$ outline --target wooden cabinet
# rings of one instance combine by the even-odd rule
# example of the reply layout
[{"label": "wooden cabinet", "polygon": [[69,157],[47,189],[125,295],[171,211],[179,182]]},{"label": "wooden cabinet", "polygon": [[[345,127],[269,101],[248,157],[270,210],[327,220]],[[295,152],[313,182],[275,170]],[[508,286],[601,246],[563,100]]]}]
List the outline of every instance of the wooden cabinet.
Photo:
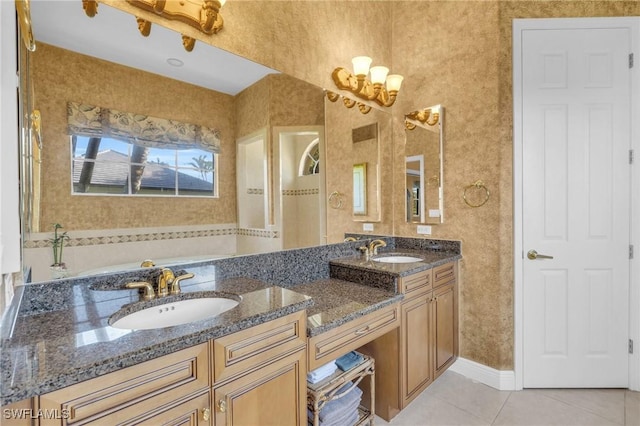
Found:
[{"label": "wooden cabinet", "polygon": [[306,402],[307,343],[306,332],[306,312],[302,311],[224,337],[213,341],[215,381],[213,395],[216,426],[229,425],[302,425],[307,423]]},{"label": "wooden cabinet", "polygon": [[454,293],[454,284],[449,284],[434,291],[432,307],[433,313],[433,335],[434,357],[433,365],[434,367],[434,374],[436,378],[454,362],[457,354],[457,318]]},{"label": "wooden cabinet", "polygon": [[284,358],[267,365],[251,373],[240,377],[214,389],[215,425],[220,426],[232,425],[237,426],[270,425],[278,426],[295,425],[306,425],[307,421],[306,402],[306,351],[298,351]]},{"label": "wooden cabinet", "polygon": [[388,333],[380,338],[365,345],[358,350],[374,358],[378,367],[376,374],[376,414],[384,419],[389,421],[423,391],[456,360],[458,351],[457,292],[457,262],[451,262],[399,279],[399,290],[406,295],[400,307],[400,326],[399,333]]},{"label": "wooden cabinet", "polygon": [[37,415],[38,411],[37,402],[37,398],[30,398],[0,407],[2,410],[0,420],[0,424],[3,426],[34,426],[38,424]]},{"label": "wooden cabinet", "polygon": [[432,339],[431,294],[427,293],[414,298],[402,304],[401,349],[402,359],[401,363],[402,371],[402,388],[403,408],[419,394],[433,381],[432,362],[433,356],[431,346]]},{"label": "wooden cabinet", "polygon": [[433,347],[434,355],[433,364],[434,378],[438,377],[456,360],[458,353],[458,303],[456,294],[457,288],[457,262],[452,262],[433,268],[434,284],[432,309],[433,313]]},{"label": "wooden cabinet", "polygon": [[[306,363],[307,359],[306,312],[300,311],[214,340],[83,382],[34,398],[33,402],[39,404],[37,413],[46,413],[39,418],[39,425],[155,425],[159,424],[182,425],[253,425],[257,424],[290,425],[306,424]],[[32,409],[31,400],[20,404],[13,404],[6,409]],[[26,426],[33,423],[15,423]]]},{"label": "wooden cabinet", "polygon": [[[40,409],[49,412],[65,413],[58,418],[49,419],[44,417],[40,418],[40,425],[121,424],[143,422],[150,418],[157,417],[166,411],[171,410],[193,395],[208,394],[210,376],[209,367],[208,344],[202,344],[155,359],[42,395],[39,399]],[[200,409],[211,408],[208,403]],[[204,421],[198,424],[211,424]]]}]

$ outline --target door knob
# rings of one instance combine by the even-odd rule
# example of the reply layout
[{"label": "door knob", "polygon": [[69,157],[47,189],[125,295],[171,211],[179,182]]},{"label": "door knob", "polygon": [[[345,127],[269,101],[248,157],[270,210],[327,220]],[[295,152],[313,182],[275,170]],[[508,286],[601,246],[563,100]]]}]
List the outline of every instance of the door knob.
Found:
[{"label": "door knob", "polygon": [[539,259],[553,259],[553,256],[546,255],[540,254],[535,250],[531,250],[527,252],[527,257],[532,260]]}]

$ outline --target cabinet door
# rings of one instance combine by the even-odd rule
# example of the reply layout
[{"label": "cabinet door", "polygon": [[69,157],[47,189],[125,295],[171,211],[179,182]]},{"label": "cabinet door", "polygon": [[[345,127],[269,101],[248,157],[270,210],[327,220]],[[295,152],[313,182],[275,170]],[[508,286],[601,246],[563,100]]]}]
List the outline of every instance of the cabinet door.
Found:
[{"label": "cabinet door", "polygon": [[208,391],[200,395],[192,398],[169,409],[150,416],[141,421],[135,421],[130,424],[153,426],[161,425],[168,426],[208,426],[212,425],[212,415],[210,407],[210,394]]},{"label": "cabinet door", "polygon": [[432,327],[431,320],[431,307],[432,293],[430,292],[412,299],[402,304],[402,323],[401,334],[404,356],[402,368],[403,379],[402,384],[404,407],[433,381],[432,363],[431,334]]},{"label": "cabinet door", "polygon": [[435,369],[435,377],[437,377],[454,362],[457,355],[457,313],[455,295],[455,284],[451,283],[434,291],[433,315],[434,321]]},{"label": "cabinet door", "polygon": [[267,365],[258,370],[234,380],[214,390],[213,407],[215,411],[215,426],[253,426],[257,425],[268,426],[306,425],[307,421],[306,402],[306,351],[302,350],[280,360]]}]

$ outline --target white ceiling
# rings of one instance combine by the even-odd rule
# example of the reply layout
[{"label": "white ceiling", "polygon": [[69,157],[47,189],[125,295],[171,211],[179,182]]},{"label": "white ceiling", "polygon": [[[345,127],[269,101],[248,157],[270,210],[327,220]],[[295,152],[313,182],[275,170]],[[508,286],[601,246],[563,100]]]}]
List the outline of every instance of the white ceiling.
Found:
[{"label": "white ceiling", "polygon": [[[153,23],[149,37],[143,37],[140,33],[134,16],[104,4],[99,4],[97,16],[91,18],[86,15],[83,9],[81,0],[54,1],[50,0],[30,0],[33,32],[36,43],[41,42],[164,76],[221,92],[234,95],[267,75],[276,71],[207,44],[197,41],[192,53],[183,49],[181,37],[179,33]],[[181,67],[169,66],[167,58],[177,58],[185,64]]]}]

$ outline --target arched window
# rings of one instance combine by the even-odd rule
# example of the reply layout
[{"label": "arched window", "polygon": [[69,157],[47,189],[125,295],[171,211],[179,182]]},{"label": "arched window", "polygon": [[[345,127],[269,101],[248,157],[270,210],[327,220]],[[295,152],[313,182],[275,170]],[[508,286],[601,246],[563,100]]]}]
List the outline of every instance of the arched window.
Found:
[{"label": "arched window", "polygon": [[299,167],[299,176],[311,175],[319,173],[320,154],[319,149],[319,138],[316,138],[308,145],[301,157]]}]

